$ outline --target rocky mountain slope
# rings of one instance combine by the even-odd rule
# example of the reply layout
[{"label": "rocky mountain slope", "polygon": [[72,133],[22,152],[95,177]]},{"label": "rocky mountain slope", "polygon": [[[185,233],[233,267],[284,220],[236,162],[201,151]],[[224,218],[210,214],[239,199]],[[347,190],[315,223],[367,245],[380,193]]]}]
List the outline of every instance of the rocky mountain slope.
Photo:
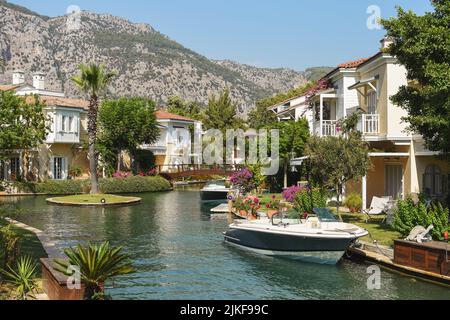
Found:
[{"label": "rocky mountain slope", "polygon": [[238,101],[243,112],[254,104],[257,99],[301,85],[306,81],[306,73],[285,69],[263,69],[227,61],[212,61],[179,44],[145,24],[135,24],[121,18],[110,15],[82,12],[79,17],[79,27],[74,30],[69,16],[51,18],[42,16],[27,9],[0,0],[0,53],[5,65],[5,73],[0,75],[0,83],[10,83],[12,70],[23,69],[27,73],[27,81],[30,82],[32,72],[40,71],[47,73],[46,88],[53,90],[64,90],[69,96],[81,96],[69,79],[76,74],[80,64],[92,61],[103,64],[118,73],[111,86],[111,96],[132,95],[148,96],[162,103],[171,95],[177,95],[185,99],[206,103],[210,95],[215,94],[225,87],[230,88],[232,97]]}]

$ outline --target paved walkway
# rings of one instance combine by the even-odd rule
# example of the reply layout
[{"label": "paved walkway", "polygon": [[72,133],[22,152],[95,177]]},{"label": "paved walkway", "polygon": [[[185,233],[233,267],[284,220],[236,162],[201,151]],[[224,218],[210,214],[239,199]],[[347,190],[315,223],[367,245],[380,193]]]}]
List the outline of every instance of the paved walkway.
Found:
[{"label": "paved walkway", "polygon": [[64,253],[56,247],[56,243],[51,240],[50,237],[40,230],[27,225],[15,220],[8,218],[6,218],[7,221],[13,225],[31,232],[35,234],[40,241],[47,254],[49,258],[60,258],[64,257]]}]

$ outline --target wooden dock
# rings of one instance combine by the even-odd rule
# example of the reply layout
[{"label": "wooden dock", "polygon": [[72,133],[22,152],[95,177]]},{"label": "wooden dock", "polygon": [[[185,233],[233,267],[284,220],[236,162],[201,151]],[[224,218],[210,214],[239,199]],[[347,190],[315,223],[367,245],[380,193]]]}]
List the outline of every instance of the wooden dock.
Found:
[{"label": "wooden dock", "polygon": [[441,285],[450,286],[450,276],[443,275],[409,266],[401,264],[395,262],[394,255],[394,250],[379,246],[363,242],[361,248],[349,248],[348,253],[351,259],[362,260],[375,263],[384,269],[423,280]]},{"label": "wooden dock", "polygon": [[218,206],[211,209],[210,211],[213,213],[229,213],[230,211],[228,203],[224,203],[219,205]]}]

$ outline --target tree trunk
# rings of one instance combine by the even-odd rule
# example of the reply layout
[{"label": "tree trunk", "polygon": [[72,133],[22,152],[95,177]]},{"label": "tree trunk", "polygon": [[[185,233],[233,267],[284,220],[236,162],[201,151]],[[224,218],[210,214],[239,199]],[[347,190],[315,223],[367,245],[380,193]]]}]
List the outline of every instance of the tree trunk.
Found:
[{"label": "tree trunk", "polygon": [[99,102],[97,97],[93,96],[90,100],[90,103],[88,115],[88,125],[89,147],[89,163],[91,182],[91,194],[98,194],[99,192],[98,180],[97,171],[97,157],[95,147],[97,131],[97,124],[98,106]]},{"label": "tree trunk", "polygon": [[122,155],[121,149],[118,153],[117,158],[117,172],[120,172],[121,170],[121,153]]},{"label": "tree trunk", "polygon": [[284,187],[285,189],[288,188],[288,160],[285,160],[284,163]]},{"label": "tree trunk", "polygon": [[342,188],[343,187],[339,186],[337,188],[337,205],[336,203],[337,209],[337,214],[341,222],[343,222],[342,215],[341,217],[340,210],[340,202],[342,190]]}]

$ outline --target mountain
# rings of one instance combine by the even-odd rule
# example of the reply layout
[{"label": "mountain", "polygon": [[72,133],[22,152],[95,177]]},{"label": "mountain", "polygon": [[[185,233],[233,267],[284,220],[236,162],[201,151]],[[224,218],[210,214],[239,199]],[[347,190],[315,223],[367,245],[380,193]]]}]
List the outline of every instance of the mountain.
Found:
[{"label": "mountain", "polygon": [[5,65],[5,72],[0,77],[0,82],[6,83],[10,82],[12,70],[21,69],[28,73],[26,81],[30,82],[31,73],[38,71],[46,73],[46,88],[52,90],[62,90],[71,96],[81,96],[70,80],[78,71],[78,65],[92,61],[103,63],[117,74],[111,86],[110,96],[131,95],[146,96],[155,99],[161,104],[171,95],[178,95],[184,99],[207,103],[209,96],[227,87],[231,89],[231,95],[239,104],[242,112],[253,106],[256,100],[301,85],[307,81],[307,73],[286,69],[274,69],[258,68],[227,61],[213,61],[183,46],[157,31],[149,25],[134,23],[112,15],[81,12],[79,17],[79,28],[74,29],[69,16],[49,18],[22,7],[0,0],[0,53]]}]

